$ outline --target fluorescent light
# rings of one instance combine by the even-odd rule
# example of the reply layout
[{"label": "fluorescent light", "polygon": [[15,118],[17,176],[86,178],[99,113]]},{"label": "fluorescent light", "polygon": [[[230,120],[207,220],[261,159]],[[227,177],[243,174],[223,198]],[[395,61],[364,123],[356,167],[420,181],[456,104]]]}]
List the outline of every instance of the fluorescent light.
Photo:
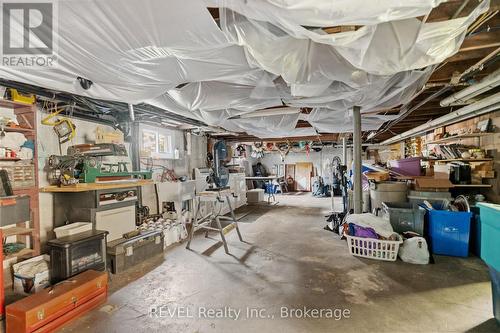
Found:
[{"label": "fluorescent light", "polygon": [[377,133],[378,132],[372,131],[372,133],[371,131],[367,137],[367,140],[369,140],[373,138]]}]

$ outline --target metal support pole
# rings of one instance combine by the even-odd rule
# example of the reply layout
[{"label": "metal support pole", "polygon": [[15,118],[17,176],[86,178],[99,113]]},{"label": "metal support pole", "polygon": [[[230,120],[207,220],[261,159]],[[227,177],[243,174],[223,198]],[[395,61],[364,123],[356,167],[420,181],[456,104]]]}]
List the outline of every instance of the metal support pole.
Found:
[{"label": "metal support pole", "polygon": [[362,167],[361,156],[362,149],[361,134],[361,109],[357,106],[353,106],[353,148],[354,170],[353,169],[354,177],[354,214],[361,214],[362,212],[363,201],[362,196],[362,182],[361,171]]},{"label": "metal support pole", "polygon": [[342,144],[343,160],[343,164],[347,166],[347,145],[345,135],[342,139]]}]

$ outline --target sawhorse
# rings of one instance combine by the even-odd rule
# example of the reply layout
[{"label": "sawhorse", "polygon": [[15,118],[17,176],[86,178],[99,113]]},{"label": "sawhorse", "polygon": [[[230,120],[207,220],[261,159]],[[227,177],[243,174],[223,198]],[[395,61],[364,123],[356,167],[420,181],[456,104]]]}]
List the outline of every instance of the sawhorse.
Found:
[{"label": "sawhorse", "polygon": [[[197,194],[196,199],[196,205],[195,214],[189,234],[186,249],[190,249],[190,245],[195,231],[202,229],[206,230],[205,237],[208,237],[208,232],[211,230],[219,232],[226,253],[229,254],[229,250],[226,241],[225,234],[229,233],[232,229],[236,229],[240,241],[243,241],[238,225],[231,202],[231,198],[235,199],[234,194],[231,190],[221,190],[217,191],[204,191]],[[215,207],[217,202],[221,205],[225,202],[227,202],[230,212],[231,217],[222,216],[215,212]],[[204,217],[199,216],[201,211],[201,202],[211,202],[210,212]],[[221,224],[221,220],[226,220],[231,221],[228,225],[223,228]],[[215,227],[211,226],[215,221]]]}]

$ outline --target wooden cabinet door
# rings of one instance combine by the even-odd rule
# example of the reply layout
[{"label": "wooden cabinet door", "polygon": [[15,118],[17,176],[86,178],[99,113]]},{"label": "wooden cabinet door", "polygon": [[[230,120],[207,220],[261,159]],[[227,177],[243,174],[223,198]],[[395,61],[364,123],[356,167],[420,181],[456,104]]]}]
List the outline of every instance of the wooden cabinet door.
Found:
[{"label": "wooden cabinet door", "polygon": [[311,178],[313,170],[313,163],[309,162],[302,162],[300,163],[296,163],[295,166],[295,170],[296,190],[299,191],[311,191]]}]

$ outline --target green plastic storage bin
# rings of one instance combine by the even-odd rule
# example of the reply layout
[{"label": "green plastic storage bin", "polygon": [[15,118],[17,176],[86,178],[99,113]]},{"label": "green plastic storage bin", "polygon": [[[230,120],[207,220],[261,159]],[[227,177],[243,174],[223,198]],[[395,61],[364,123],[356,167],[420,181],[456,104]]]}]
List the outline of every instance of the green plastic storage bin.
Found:
[{"label": "green plastic storage bin", "polygon": [[496,271],[500,271],[500,205],[488,203],[477,203],[477,207],[479,207],[480,211],[479,219],[481,224],[481,257],[489,266],[493,267]]}]

